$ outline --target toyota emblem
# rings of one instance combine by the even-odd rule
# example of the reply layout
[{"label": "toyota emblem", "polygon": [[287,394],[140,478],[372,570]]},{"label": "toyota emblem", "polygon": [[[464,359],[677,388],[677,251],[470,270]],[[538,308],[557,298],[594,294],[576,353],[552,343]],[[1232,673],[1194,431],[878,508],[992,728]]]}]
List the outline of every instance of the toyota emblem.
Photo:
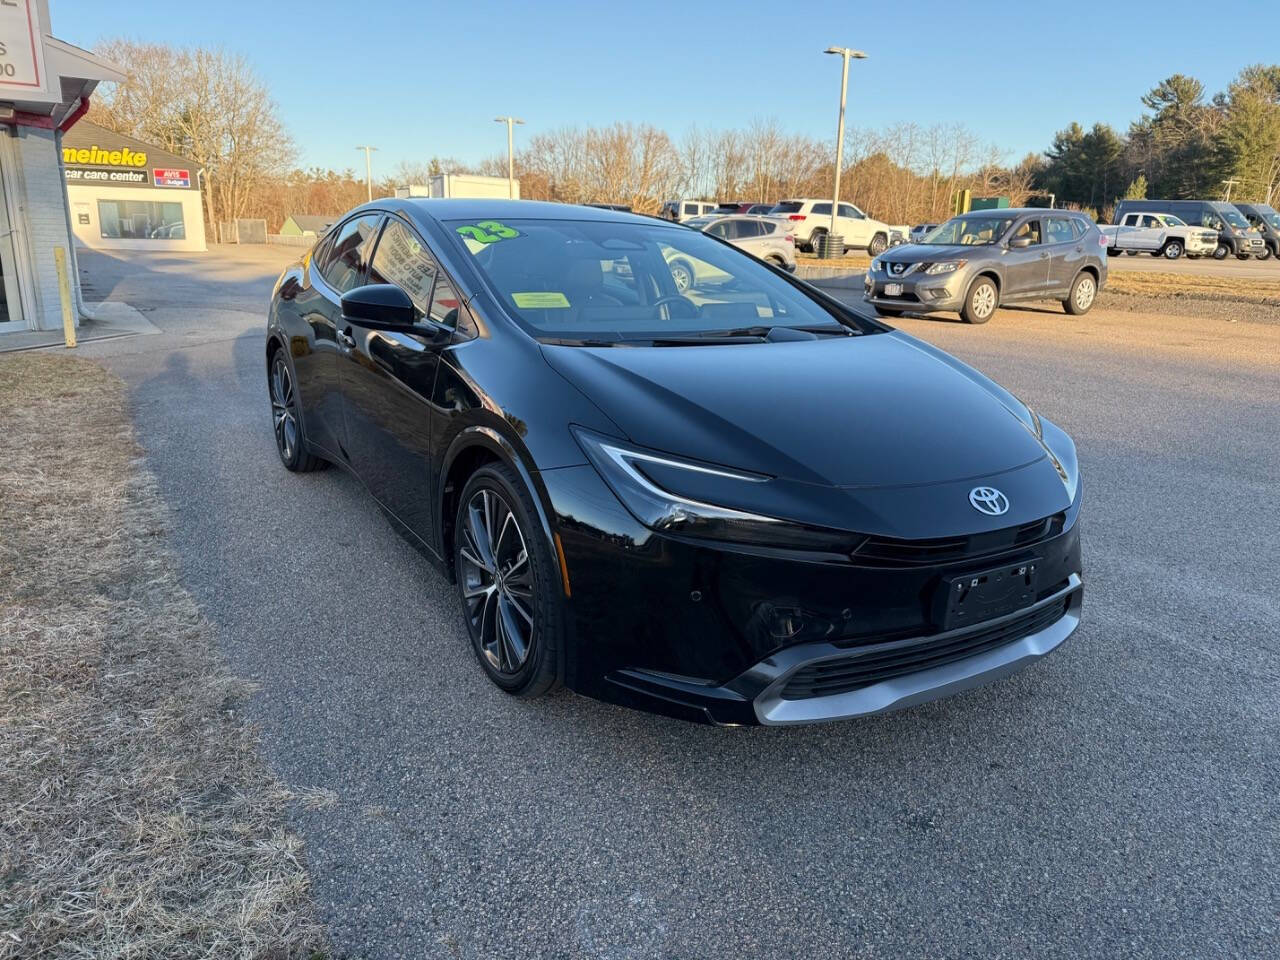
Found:
[{"label": "toyota emblem", "polygon": [[972,506],[979,512],[989,516],[1001,516],[1009,510],[1009,500],[1002,492],[995,488],[986,486],[980,486],[972,489],[969,493],[969,500]]}]

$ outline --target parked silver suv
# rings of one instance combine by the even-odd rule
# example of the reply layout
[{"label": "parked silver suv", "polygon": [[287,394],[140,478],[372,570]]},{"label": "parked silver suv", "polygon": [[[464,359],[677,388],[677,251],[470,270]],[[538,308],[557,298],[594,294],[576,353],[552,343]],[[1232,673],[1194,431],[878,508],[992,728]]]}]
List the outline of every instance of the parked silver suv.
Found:
[{"label": "parked silver suv", "polygon": [[967,213],[947,221],[916,243],[896,247],[873,259],[864,281],[864,296],[882,315],[897,316],[905,312],[958,311],[966,322],[984,324],[1001,304],[1018,301],[1058,299],[1070,315],[1087,313],[1107,279],[1106,242],[1095,224],[1084,214],[1038,209],[1002,209]]}]

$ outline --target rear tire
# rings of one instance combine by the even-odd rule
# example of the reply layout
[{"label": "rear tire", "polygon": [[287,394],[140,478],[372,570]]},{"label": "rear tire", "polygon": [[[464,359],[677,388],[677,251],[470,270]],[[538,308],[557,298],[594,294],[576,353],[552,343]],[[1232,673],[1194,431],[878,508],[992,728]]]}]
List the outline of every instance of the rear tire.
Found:
[{"label": "rear tire", "polygon": [[560,684],[564,618],[559,565],[536,519],[537,513],[531,495],[515,472],[505,464],[487,463],[468,478],[460,497],[454,529],[454,560],[459,597],[474,653],[489,679],[505,693],[530,699],[551,690]]},{"label": "rear tire", "polygon": [[868,247],[868,252],[870,256],[875,257],[884,252],[888,245],[887,237],[882,233],[876,233],[873,237]]},{"label": "rear tire", "polygon": [[292,472],[310,472],[326,467],[329,462],[310,453],[304,432],[299,407],[299,398],[292,369],[282,348],[277,347],[271,355],[268,379],[268,386],[277,451],[283,465]]},{"label": "rear tire", "polygon": [[775,255],[770,255],[765,258],[765,261],[778,268],[786,270],[786,261],[781,256]]},{"label": "rear tire", "polygon": [[809,239],[808,246],[810,251],[815,254],[819,254],[819,246],[822,238],[827,235],[827,230],[820,228],[815,228],[812,232]]},{"label": "rear tire", "polygon": [[1169,239],[1156,255],[1162,256],[1166,259],[1173,260],[1179,259],[1183,254],[1184,250],[1181,242],[1175,239]]},{"label": "rear tire", "polygon": [[1066,312],[1071,315],[1082,315],[1087,313],[1095,303],[1097,292],[1097,282],[1091,273],[1081,270],[1073,282],[1067,299],[1062,302]]},{"label": "rear tire", "polygon": [[970,324],[985,324],[998,308],[999,298],[998,288],[990,278],[984,276],[976,279],[971,285],[960,313],[963,320]]}]

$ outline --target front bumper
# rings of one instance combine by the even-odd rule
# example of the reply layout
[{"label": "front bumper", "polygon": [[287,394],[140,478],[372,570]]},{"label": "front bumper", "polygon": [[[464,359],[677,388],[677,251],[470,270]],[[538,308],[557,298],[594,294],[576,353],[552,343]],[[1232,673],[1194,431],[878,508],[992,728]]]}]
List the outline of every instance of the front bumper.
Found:
[{"label": "front bumper", "polygon": [[[896,277],[882,271],[874,273],[868,269],[864,277],[864,299],[873,305],[908,310],[958,310],[963,306],[964,292],[967,287],[967,271],[961,270],[950,274],[930,275],[923,273],[914,273]],[[901,286],[900,292],[891,294],[887,290],[893,283]]]},{"label": "front bumper", "polygon": [[[571,592],[565,680],[570,689],[602,700],[697,722],[723,724],[795,724],[858,717],[914,705],[964,690],[1015,672],[1060,646],[1080,623],[1082,592],[1077,500],[1038,538],[971,555],[933,560],[822,562],[775,550],[686,541],[656,534],[635,522],[588,466],[544,472],[562,545]],[[940,627],[935,605],[942,578],[1026,559],[1040,563],[1040,585],[1031,603],[1009,614],[946,632]],[[885,541],[911,549],[927,541]],[[568,505],[590,503],[589,511]]]}]

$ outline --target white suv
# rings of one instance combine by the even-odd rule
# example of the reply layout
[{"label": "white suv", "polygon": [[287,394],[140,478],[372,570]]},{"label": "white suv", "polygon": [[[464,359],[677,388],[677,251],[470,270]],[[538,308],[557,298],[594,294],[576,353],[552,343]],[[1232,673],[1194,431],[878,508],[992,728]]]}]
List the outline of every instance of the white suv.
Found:
[{"label": "white suv", "polygon": [[[817,239],[829,232],[831,225],[831,200],[791,199],[781,201],[771,209],[769,216],[787,223],[789,231],[794,234],[796,244],[816,251]],[[842,236],[846,248],[864,248],[873,256],[877,256],[888,247],[892,232],[889,226],[866,215],[861,209],[850,203],[840,202],[836,219],[836,233]]]}]

